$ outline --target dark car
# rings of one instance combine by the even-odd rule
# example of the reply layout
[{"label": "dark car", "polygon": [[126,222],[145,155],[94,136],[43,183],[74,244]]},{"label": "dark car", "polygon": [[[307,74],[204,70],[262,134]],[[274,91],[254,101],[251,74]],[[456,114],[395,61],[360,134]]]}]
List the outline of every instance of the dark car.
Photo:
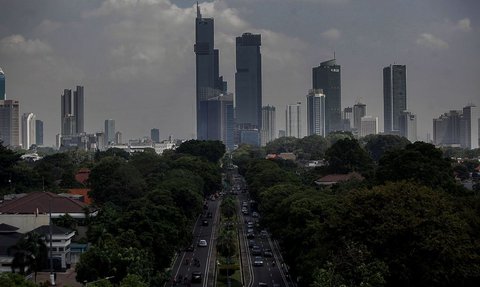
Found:
[{"label": "dark car", "polygon": [[247,236],[248,239],[254,239],[255,237],[254,233],[248,233]]},{"label": "dark car", "polygon": [[202,281],[202,273],[199,271],[195,271],[193,272],[192,273],[191,278],[191,282],[194,283],[201,283]]},{"label": "dark car", "polygon": [[262,249],[258,246],[253,246],[251,249],[252,255],[261,255],[262,253]]},{"label": "dark car", "polygon": [[250,247],[248,248],[251,248],[256,245],[256,244],[255,240],[249,240],[248,246]]},{"label": "dark car", "polygon": [[208,220],[203,220],[202,222],[202,226],[208,226],[209,225]]}]

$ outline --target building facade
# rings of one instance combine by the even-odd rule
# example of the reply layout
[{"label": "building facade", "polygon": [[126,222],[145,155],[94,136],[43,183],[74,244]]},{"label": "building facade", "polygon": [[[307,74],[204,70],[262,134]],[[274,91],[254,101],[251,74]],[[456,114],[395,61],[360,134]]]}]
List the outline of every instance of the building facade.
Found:
[{"label": "building facade", "polygon": [[353,107],[353,127],[357,132],[360,131],[361,127],[361,118],[365,116],[366,116],[366,105],[362,103],[356,103]]},{"label": "building facade", "polygon": [[107,119],[104,123],[104,129],[105,141],[105,145],[111,145],[115,144],[115,132],[116,134],[115,127],[115,120],[111,119]]},{"label": "building facade", "polygon": [[325,104],[326,98],[324,93],[323,95],[323,90],[310,90],[307,96],[307,136],[314,135],[326,136],[326,126],[325,122],[326,114],[325,116],[326,108]]},{"label": "building facade", "polygon": [[76,86],[76,89],[73,94],[73,105],[75,120],[75,134],[85,133],[84,126],[84,87],[82,86]]},{"label": "building facade", "polygon": [[433,141],[436,146],[448,146],[472,149],[478,148],[480,140],[479,135],[480,110],[474,105],[469,105],[460,110],[452,110],[442,115],[438,118],[433,120]]},{"label": "building facade", "polygon": [[159,129],[153,128],[150,132],[152,141],[155,143],[159,143],[160,142],[160,138]]},{"label": "building facade", "polygon": [[37,146],[42,146],[43,144],[44,130],[44,126],[43,121],[39,120],[36,120],[35,123],[36,138],[36,142]]},{"label": "building facade", "polygon": [[359,133],[360,137],[364,137],[368,135],[374,134],[378,134],[378,117],[366,116],[365,116],[361,118],[360,131]]},{"label": "building facade", "polygon": [[403,111],[400,116],[399,125],[399,129],[400,135],[408,139],[409,141],[413,143],[413,142],[417,141],[417,119],[416,115],[408,111]]},{"label": "building facade", "polygon": [[302,133],[301,130],[301,103],[291,105],[287,105],[286,112],[286,136],[288,137],[292,137],[301,138]]},{"label": "building facade", "polygon": [[406,65],[391,65],[383,68],[383,83],[384,105],[384,132],[388,134],[398,134],[400,130],[400,119],[401,113],[407,109],[406,77]]},{"label": "building facade", "polygon": [[0,100],[0,141],[2,141],[4,146],[17,147],[20,145],[19,138],[19,102],[15,100]]},{"label": "building facade", "polygon": [[336,58],[322,63],[318,67],[314,67],[312,71],[313,77],[313,89],[315,90],[322,89],[325,95],[325,126],[326,134],[330,133],[330,132],[342,130],[343,127],[341,113],[342,112],[341,105],[341,66],[336,64]]},{"label": "building facade", "polygon": [[240,37],[236,37],[236,62],[235,85],[235,104],[236,124],[243,125],[247,124],[257,129],[262,129],[262,124],[261,110],[262,108],[262,80],[261,57],[260,49],[261,43],[261,35],[257,34],[245,33]]},{"label": "building facade", "polygon": [[36,144],[36,116],[32,113],[24,113],[22,116],[21,124],[22,128],[21,130],[22,136],[22,148],[27,150],[34,144]]},{"label": "building facade", "polygon": [[262,118],[261,141],[261,146],[265,146],[267,143],[276,139],[276,110],[274,106],[266,106],[262,107]]},{"label": "building facade", "polygon": [[0,100],[6,100],[6,77],[4,72],[0,67]]}]

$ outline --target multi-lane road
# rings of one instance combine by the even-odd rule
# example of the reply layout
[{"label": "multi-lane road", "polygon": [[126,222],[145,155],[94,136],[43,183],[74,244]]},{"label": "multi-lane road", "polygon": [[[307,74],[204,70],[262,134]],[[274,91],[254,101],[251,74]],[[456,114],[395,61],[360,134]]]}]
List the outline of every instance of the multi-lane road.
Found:
[{"label": "multi-lane road", "polygon": [[[239,223],[238,227],[241,262],[242,280],[243,286],[248,287],[258,286],[285,287],[295,286],[289,277],[278,246],[270,237],[268,231],[262,229],[259,224],[260,215],[251,201],[247,192],[241,192],[245,187],[243,179],[236,175],[232,189],[236,193]],[[193,239],[192,246],[178,253],[173,265],[171,280],[164,286],[215,286],[215,266],[216,262],[215,249],[217,231],[220,213],[220,200],[206,200],[205,212],[197,218],[193,231]]]}]

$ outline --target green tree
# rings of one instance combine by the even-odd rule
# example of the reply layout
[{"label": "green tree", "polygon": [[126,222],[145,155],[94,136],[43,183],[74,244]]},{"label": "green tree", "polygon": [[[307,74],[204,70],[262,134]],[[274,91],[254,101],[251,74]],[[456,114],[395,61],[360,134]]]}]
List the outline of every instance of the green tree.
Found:
[{"label": "green tree", "polygon": [[300,158],[308,160],[312,160],[323,159],[323,158],[328,147],[328,141],[322,136],[314,134],[303,138],[298,140],[297,144],[297,148],[295,152],[298,156]]},{"label": "green tree", "polygon": [[34,283],[26,280],[24,276],[17,274],[6,272],[2,272],[4,273],[0,273],[0,286],[5,287],[36,287],[38,286]]},{"label": "green tree", "polygon": [[222,256],[227,258],[231,257],[235,255],[237,250],[236,243],[238,241],[236,235],[235,231],[223,229],[217,239],[217,245],[216,243],[217,250],[220,254]]},{"label": "green tree", "polygon": [[293,152],[296,150],[298,139],[294,137],[282,137],[274,140],[266,144],[266,145],[265,149],[267,154],[277,154],[287,152]]},{"label": "green tree", "polygon": [[190,140],[183,143],[176,149],[176,153],[194,155],[192,156],[204,157],[209,161],[213,163],[217,163],[221,159],[225,153],[225,145],[220,141],[208,141],[194,140]]},{"label": "green tree", "polygon": [[12,182],[13,167],[19,162],[21,155],[5,147],[0,140],[0,190],[2,190],[6,193],[11,192],[10,189]]},{"label": "green tree", "polygon": [[346,138],[336,141],[326,152],[326,159],[329,165],[328,168],[330,172],[335,173],[347,173],[355,171],[362,173],[366,173],[372,170],[373,166],[373,162],[367,153],[359,144],[357,140],[353,139]]},{"label": "green tree", "polygon": [[388,151],[391,151],[405,148],[410,142],[404,137],[393,135],[369,135],[361,139],[362,143],[365,143],[365,148],[369,153],[374,161],[378,162],[381,157]]},{"label": "green tree", "polygon": [[22,236],[16,244],[8,249],[8,253],[13,255],[13,259],[11,268],[13,273],[14,273],[18,270],[21,275],[29,274],[30,272],[34,272],[36,281],[37,272],[42,269],[45,265],[47,260],[47,247],[43,238],[37,233],[33,232],[29,232]]},{"label": "green tree", "polygon": [[145,282],[141,276],[134,274],[128,274],[120,283],[120,287],[148,287],[149,285]]}]

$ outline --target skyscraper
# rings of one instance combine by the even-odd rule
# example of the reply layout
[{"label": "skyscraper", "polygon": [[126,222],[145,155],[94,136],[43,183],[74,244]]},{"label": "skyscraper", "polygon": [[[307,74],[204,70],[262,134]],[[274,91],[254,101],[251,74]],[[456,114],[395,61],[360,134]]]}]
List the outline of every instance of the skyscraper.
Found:
[{"label": "skyscraper", "polygon": [[406,91],[406,65],[391,65],[384,68],[383,71],[384,114],[384,132],[388,134],[389,133],[398,134],[400,130],[399,125],[400,116],[403,111],[407,110]]},{"label": "skyscraper", "polygon": [[241,125],[247,124],[254,128],[261,129],[262,125],[261,108],[262,110],[262,81],[261,58],[260,48],[261,44],[261,35],[257,34],[245,33],[240,37],[236,37],[236,62],[235,85],[235,102],[236,124]]},{"label": "skyscraper", "polygon": [[105,127],[104,131],[105,139],[105,145],[107,146],[111,144],[115,144],[115,121],[112,119],[108,119],[106,120],[105,121]]},{"label": "skyscraper", "polygon": [[353,108],[351,107],[348,107],[344,108],[342,117],[343,123],[343,130],[346,131],[351,131],[353,127]]},{"label": "skyscraper", "polygon": [[262,119],[261,140],[261,146],[265,146],[268,142],[273,141],[276,137],[276,110],[274,106],[265,106],[263,107],[262,108]]},{"label": "skyscraper", "polygon": [[336,64],[336,58],[328,61],[322,62],[320,66],[312,68],[313,80],[313,89],[315,90],[322,89],[325,96],[325,133],[327,134],[334,131],[342,130],[341,107],[341,66]]},{"label": "skyscraper", "polygon": [[301,103],[291,105],[287,105],[286,112],[286,136],[288,137],[292,137],[301,138]]},{"label": "skyscraper", "polygon": [[0,139],[3,143],[3,145],[8,146],[15,147],[19,146],[19,102],[15,100],[0,100]]},{"label": "skyscraper", "polygon": [[36,116],[32,113],[24,113],[22,116],[22,122],[21,120],[22,130],[22,148],[28,150],[31,146],[32,144],[36,144]]},{"label": "skyscraper", "polygon": [[159,129],[154,128],[152,129],[151,130],[151,138],[154,143],[159,143],[160,141]]},{"label": "skyscraper", "polygon": [[218,140],[222,141],[229,150],[233,150],[234,146],[233,136],[234,134],[234,117],[233,98],[233,94],[229,94],[225,95],[221,94],[222,95],[212,98],[207,101],[202,101],[202,109],[206,109],[208,117],[207,124],[208,124],[207,137],[210,140]]},{"label": "skyscraper", "polygon": [[0,100],[5,100],[6,98],[6,92],[5,83],[6,79],[4,71],[3,71],[0,66]]},{"label": "skyscraper", "polygon": [[219,54],[218,50],[214,49],[214,18],[203,18],[200,11],[200,8],[197,3],[197,12],[195,34],[195,42],[194,49],[196,56],[196,91],[197,135],[197,139],[202,140],[207,140],[208,128],[208,112],[201,108],[207,106],[200,103],[203,101],[208,101],[209,99],[217,96],[223,92],[227,85],[219,75]]},{"label": "skyscraper", "polygon": [[399,131],[400,135],[406,138],[411,142],[413,143],[413,142],[417,141],[417,120],[416,115],[408,111],[404,111],[400,114],[399,123]]},{"label": "skyscraper", "polygon": [[310,90],[307,96],[307,134],[308,136],[316,134],[317,135],[326,136],[325,129],[325,95],[323,94],[323,90]]},{"label": "skyscraper", "polygon": [[73,95],[74,100],[73,105],[74,103],[75,128],[76,126],[75,134],[79,134],[84,132],[84,87],[82,86],[76,86],[76,90]]},{"label": "skyscraper", "polygon": [[63,136],[67,136],[72,135],[75,133],[74,120],[72,110],[72,97],[71,90],[69,89],[64,89],[64,92],[62,96],[61,94],[61,135]]},{"label": "skyscraper", "polygon": [[378,117],[366,116],[365,116],[361,118],[360,131],[359,133],[360,137],[364,137],[371,134],[377,134],[378,132]]},{"label": "skyscraper", "polygon": [[358,103],[353,106],[353,120],[354,118],[353,125],[354,129],[356,129],[358,133],[359,132],[361,127],[361,118],[365,116],[366,116],[366,105],[361,103]]},{"label": "skyscraper", "polygon": [[36,120],[35,123],[36,129],[35,127],[36,133],[36,142],[37,146],[42,146],[43,144],[43,121],[39,120]]},{"label": "skyscraper", "polygon": [[478,148],[480,143],[479,132],[480,134],[479,128],[480,112],[479,108],[472,104],[463,108],[463,114],[461,124],[462,129],[460,142],[461,146],[465,148],[474,149]]}]

